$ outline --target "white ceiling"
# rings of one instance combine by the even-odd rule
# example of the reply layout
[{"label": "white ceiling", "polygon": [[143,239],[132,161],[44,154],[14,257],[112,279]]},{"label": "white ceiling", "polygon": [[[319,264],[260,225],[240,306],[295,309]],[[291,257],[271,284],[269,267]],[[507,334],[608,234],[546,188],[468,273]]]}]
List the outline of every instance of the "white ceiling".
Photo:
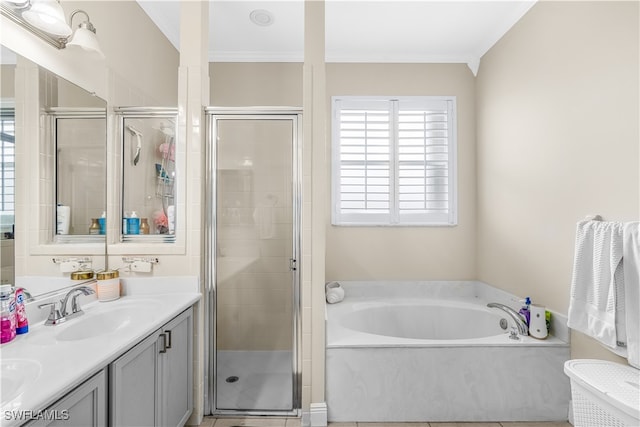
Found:
[{"label": "white ceiling", "polygon": [[[504,0],[498,1],[476,0],[465,1],[451,0],[325,0],[326,62],[407,62],[411,63],[442,62],[467,63],[475,74],[481,57],[532,7],[536,0]],[[215,62],[244,62],[248,61],[303,62],[304,2],[299,0],[210,0],[210,41],[209,60]],[[179,0],[136,0],[175,47],[179,48]],[[249,14],[258,8],[270,11],[274,18],[271,26],[258,26],[250,21]]]}]

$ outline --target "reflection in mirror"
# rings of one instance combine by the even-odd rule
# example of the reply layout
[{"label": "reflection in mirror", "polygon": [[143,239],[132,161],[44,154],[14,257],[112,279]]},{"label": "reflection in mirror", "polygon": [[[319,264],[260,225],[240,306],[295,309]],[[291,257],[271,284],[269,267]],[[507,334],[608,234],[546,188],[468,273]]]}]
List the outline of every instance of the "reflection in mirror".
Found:
[{"label": "reflection in mirror", "polygon": [[174,187],[176,183],[176,153],[175,138],[177,111],[173,110],[144,109],[140,108],[133,111],[124,108],[118,111],[121,115],[122,155],[122,220],[121,233],[123,242],[175,242],[176,204]]},{"label": "reflection in mirror", "polygon": [[[55,135],[56,159],[56,242],[60,243],[70,241],[68,236],[90,235],[90,239],[95,239],[95,236],[104,235],[106,231],[106,215],[105,211],[106,189],[106,156],[105,137],[106,121],[104,109],[77,108],[73,109],[63,109],[57,108],[50,112],[52,120],[50,122],[55,129],[51,135]],[[70,240],[78,242],[76,238]]]},{"label": "reflection in mirror", "polygon": [[15,212],[15,112],[15,96],[14,79],[16,55],[7,49],[1,48],[0,53],[1,57],[0,82],[0,218],[0,284],[13,284],[15,276],[14,262]]},{"label": "reflection in mirror", "polygon": [[[30,240],[30,233],[39,237],[35,244],[44,245],[87,242],[100,244],[79,246],[66,244],[40,250],[39,254],[80,253],[84,255],[102,255],[105,251],[105,235],[90,235],[91,218],[100,218],[106,207],[106,102],[2,46],[0,50],[0,227],[1,259],[0,280],[1,284],[17,284],[25,274],[15,269],[15,247],[20,247],[28,257],[35,241]],[[57,203],[70,207],[69,235],[56,235]],[[69,286],[68,278],[60,277],[48,286],[46,291]],[[39,194],[27,194],[32,178],[27,174],[33,174],[39,185]],[[21,169],[26,174],[21,183],[14,178]],[[40,293],[36,287],[25,284],[35,296]],[[35,109],[24,108],[26,104],[37,105]],[[39,135],[39,139],[29,140],[30,135]],[[21,223],[16,227],[16,217]],[[38,217],[38,222],[29,220]]]},{"label": "reflection in mirror", "polygon": [[41,135],[41,155],[51,151],[54,155],[48,157],[49,165],[45,168],[52,176],[40,176],[41,179],[55,183],[51,192],[55,190],[51,217],[56,222],[49,224],[41,224],[50,230],[51,243],[105,242],[104,233],[100,233],[99,225],[91,229],[95,219],[96,224],[106,210],[106,102],[46,70],[40,68],[40,82],[45,83],[40,90],[40,110],[44,120],[45,128]]}]

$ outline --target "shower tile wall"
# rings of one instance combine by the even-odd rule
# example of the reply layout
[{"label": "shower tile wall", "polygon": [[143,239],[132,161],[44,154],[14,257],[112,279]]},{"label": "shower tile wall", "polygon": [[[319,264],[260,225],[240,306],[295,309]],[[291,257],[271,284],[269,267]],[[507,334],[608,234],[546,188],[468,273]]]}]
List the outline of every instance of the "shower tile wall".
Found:
[{"label": "shower tile wall", "polygon": [[291,157],[283,154],[290,151],[284,144],[290,144],[290,128],[284,129],[278,126],[270,132],[261,131],[262,135],[251,135],[251,129],[234,128],[234,138],[243,138],[244,149],[242,154],[235,152],[232,144],[222,145],[218,150],[217,282],[217,350],[290,350],[292,346],[292,308],[293,296],[289,260],[291,256],[292,227],[291,182]]},{"label": "shower tile wall", "polygon": [[[39,138],[39,159],[37,160],[39,167],[39,177],[37,193],[40,197],[39,204],[40,211],[38,215],[40,219],[38,233],[40,242],[45,242],[49,241],[51,232],[55,219],[54,215],[55,209],[54,191],[52,191],[55,187],[55,149],[54,138],[47,120],[40,118],[38,123],[40,128],[39,133],[45,137]],[[58,105],[58,86],[54,82],[54,77],[48,72],[41,70],[35,70],[38,74],[38,79],[39,99],[35,104],[39,107],[41,105],[47,108]],[[30,101],[36,101],[32,99]]]}]

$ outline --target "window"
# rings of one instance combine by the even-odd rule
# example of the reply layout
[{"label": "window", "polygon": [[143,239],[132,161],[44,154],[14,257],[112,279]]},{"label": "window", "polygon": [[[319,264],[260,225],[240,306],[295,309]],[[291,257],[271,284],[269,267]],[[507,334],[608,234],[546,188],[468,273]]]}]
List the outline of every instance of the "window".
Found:
[{"label": "window", "polygon": [[337,225],[452,225],[457,224],[456,201],[456,146],[455,97],[332,97],[333,134],[332,187],[332,224]]},{"label": "window", "polygon": [[15,195],[15,143],[14,120],[14,113],[13,109],[3,108],[0,111],[0,233],[13,233]]}]

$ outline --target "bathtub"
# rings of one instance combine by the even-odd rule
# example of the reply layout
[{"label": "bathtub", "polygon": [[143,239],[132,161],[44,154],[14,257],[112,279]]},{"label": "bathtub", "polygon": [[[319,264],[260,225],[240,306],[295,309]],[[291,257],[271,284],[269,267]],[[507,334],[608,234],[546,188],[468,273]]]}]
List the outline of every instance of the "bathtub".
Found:
[{"label": "bathtub", "polygon": [[[564,362],[569,359],[569,333],[564,316],[553,312],[551,329],[554,334],[543,340],[522,336],[515,340],[509,337],[514,322],[501,310],[486,307],[487,302],[499,302],[518,309],[518,298],[479,282],[356,282],[342,281],[346,296],[342,303],[327,305],[326,395],[329,421],[337,422],[520,421],[567,421],[570,397],[570,382],[563,372]],[[506,330],[501,325],[501,319],[507,319]]]}]

